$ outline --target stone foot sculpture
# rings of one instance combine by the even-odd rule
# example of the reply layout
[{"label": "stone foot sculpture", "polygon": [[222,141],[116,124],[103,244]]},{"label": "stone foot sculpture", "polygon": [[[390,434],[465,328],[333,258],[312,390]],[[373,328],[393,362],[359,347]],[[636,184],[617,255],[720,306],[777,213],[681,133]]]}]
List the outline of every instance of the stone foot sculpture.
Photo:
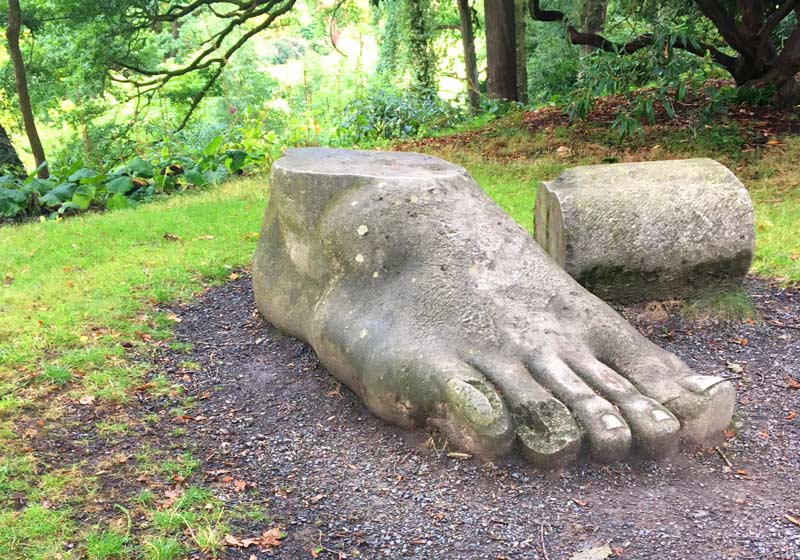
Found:
[{"label": "stone foot sculpture", "polygon": [[253,282],[257,304],[264,317],[280,329],[310,343],[331,373],[355,392],[377,416],[403,427],[435,425],[458,447],[484,455],[503,455],[515,447],[530,462],[550,466],[574,460],[583,448],[597,461],[615,462],[635,451],[650,457],[661,456],[682,436],[699,442],[717,436],[730,423],[735,397],[734,386],[720,378],[696,375],[681,360],[645,339],[610,307],[584,289],[555,264],[523,229],[490,200],[462,168],[427,155],[297,148],[274,164],[269,202],[254,263]]}]

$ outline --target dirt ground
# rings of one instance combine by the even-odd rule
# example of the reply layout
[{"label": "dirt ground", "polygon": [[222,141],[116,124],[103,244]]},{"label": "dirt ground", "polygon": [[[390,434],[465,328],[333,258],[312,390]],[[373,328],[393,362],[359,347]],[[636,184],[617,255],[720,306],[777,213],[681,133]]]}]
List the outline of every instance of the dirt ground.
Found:
[{"label": "dirt ground", "polygon": [[[698,372],[734,378],[739,393],[735,429],[717,449],[683,448],[668,460],[603,466],[586,462],[558,472],[537,470],[513,458],[491,461],[453,457],[435,434],[406,432],[388,425],[371,415],[355,396],[326,373],[309,346],[276,331],[256,314],[248,276],[212,289],[188,305],[172,308],[181,320],[177,327],[177,339],[193,344],[190,353],[162,351],[159,367],[180,379],[199,404],[189,412],[188,434],[204,461],[205,480],[211,484],[223,474],[248,482],[246,492],[221,494],[232,508],[239,501],[262,504],[286,534],[281,545],[266,551],[229,547],[222,555],[227,558],[503,558],[551,560],[577,558],[706,559],[800,559],[800,504],[800,297],[800,293],[750,279],[746,284],[762,317],[755,323],[693,325],[658,309],[630,308],[624,313],[646,336],[685,359]],[[238,535],[258,535],[264,528],[264,521],[234,527]],[[201,367],[188,375],[180,365],[190,359]]]}]

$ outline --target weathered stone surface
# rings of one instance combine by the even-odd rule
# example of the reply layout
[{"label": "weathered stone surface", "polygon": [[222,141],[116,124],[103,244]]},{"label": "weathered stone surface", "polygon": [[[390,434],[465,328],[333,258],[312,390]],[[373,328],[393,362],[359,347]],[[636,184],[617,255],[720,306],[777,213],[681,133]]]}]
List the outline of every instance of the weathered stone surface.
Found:
[{"label": "weathered stone surface", "polygon": [[722,378],[697,375],[673,355],[650,343],[606,304],[579,286],[538,247],[532,238],[487,197],[462,168],[433,157],[416,154],[306,149],[290,151],[273,166],[270,199],[252,269],[255,296],[260,312],[279,328],[310,343],[330,372],[353,390],[377,416],[404,427],[431,425],[446,434],[455,445],[483,455],[501,455],[515,448],[527,459],[539,465],[558,465],[574,460],[582,448],[598,461],[619,461],[634,452],[656,457],[663,455],[681,435],[697,441],[717,437],[729,423],[735,398],[733,386]]},{"label": "weathered stone surface", "polygon": [[557,263],[589,290],[604,299],[624,303],[657,299],[686,298],[729,288],[740,283],[749,268],[754,248],[754,217],[752,204],[744,186],[725,166],[711,159],[666,161],[585,166],[567,170],[553,181],[543,183],[537,194],[535,210],[535,239]]}]

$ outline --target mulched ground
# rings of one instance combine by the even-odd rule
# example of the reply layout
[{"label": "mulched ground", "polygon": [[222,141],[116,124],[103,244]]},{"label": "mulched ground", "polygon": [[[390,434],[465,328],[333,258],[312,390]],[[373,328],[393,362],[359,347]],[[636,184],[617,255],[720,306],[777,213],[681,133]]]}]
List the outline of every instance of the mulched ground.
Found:
[{"label": "mulched ground", "polygon": [[[737,432],[717,449],[684,448],[664,462],[635,462],[606,467],[586,462],[559,472],[538,470],[512,458],[488,463],[479,459],[449,458],[439,439],[423,432],[409,433],[388,425],[372,416],[354,395],[328,375],[309,346],[276,331],[256,314],[248,276],[209,290],[190,304],[171,309],[179,316],[177,339],[193,344],[191,353],[161,352],[160,368],[177,377],[199,401],[182,421],[203,462],[206,483],[216,485],[231,509],[239,503],[262,504],[275,518],[233,527],[236,538],[253,537],[279,525],[287,534],[280,545],[265,551],[231,546],[222,555],[227,558],[482,558],[557,559],[606,557],[676,559],[697,558],[800,559],[800,527],[790,521],[800,519],[800,373],[800,293],[750,279],[746,285],[763,317],[760,323],[694,325],[662,314],[663,309],[630,308],[625,313],[650,339],[681,356],[699,372],[733,377],[738,388]],[[246,481],[245,491],[225,490],[224,480]],[[200,370],[189,374],[182,365],[187,359],[201,364]],[[585,556],[572,556],[583,550],[593,551]]]}]

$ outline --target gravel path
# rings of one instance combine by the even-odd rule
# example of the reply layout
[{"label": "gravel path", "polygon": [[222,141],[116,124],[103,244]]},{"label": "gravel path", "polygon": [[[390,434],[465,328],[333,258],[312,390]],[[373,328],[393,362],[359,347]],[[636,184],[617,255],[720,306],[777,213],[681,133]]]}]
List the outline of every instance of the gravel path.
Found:
[{"label": "gravel path", "polygon": [[[717,449],[684,448],[664,462],[630,462],[609,467],[586,463],[558,472],[537,470],[513,458],[493,462],[447,456],[449,451],[435,434],[406,432],[386,424],[371,415],[357,398],[327,374],[308,345],[277,332],[256,314],[249,279],[245,277],[208,291],[189,305],[172,309],[180,318],[178,338],[194,345],[189,353],[168,352],[160,357],[163,370],[183,377],[188,392],[199,397],[190,434],[206,461],[203,468],[212,484],[222,472],[249,483],[246,493],[222,492],[229,504],[261,502],[274,517],[267,526],[281,525],[288,534],[281,545],[269,551],[229,548],[224,553],[228,558],[471,558],[568,559],[572,558],[713,559],[800,559],[800,527],[790,521],[800,518],[800,414],[800,330],[800,292],[783,290],[752,279],[747,285],[764,319],[757,324],[690,324],[639,308],[625,310],[628,318],[657,343],[683,357],[697,372],[735,377],[739,398],[736,431]],[[239,535],[259,535],[266,525],[263,521],[234,528]],[[183,360],[198,362],[202,368],[190,375],[180,373]]]}]

